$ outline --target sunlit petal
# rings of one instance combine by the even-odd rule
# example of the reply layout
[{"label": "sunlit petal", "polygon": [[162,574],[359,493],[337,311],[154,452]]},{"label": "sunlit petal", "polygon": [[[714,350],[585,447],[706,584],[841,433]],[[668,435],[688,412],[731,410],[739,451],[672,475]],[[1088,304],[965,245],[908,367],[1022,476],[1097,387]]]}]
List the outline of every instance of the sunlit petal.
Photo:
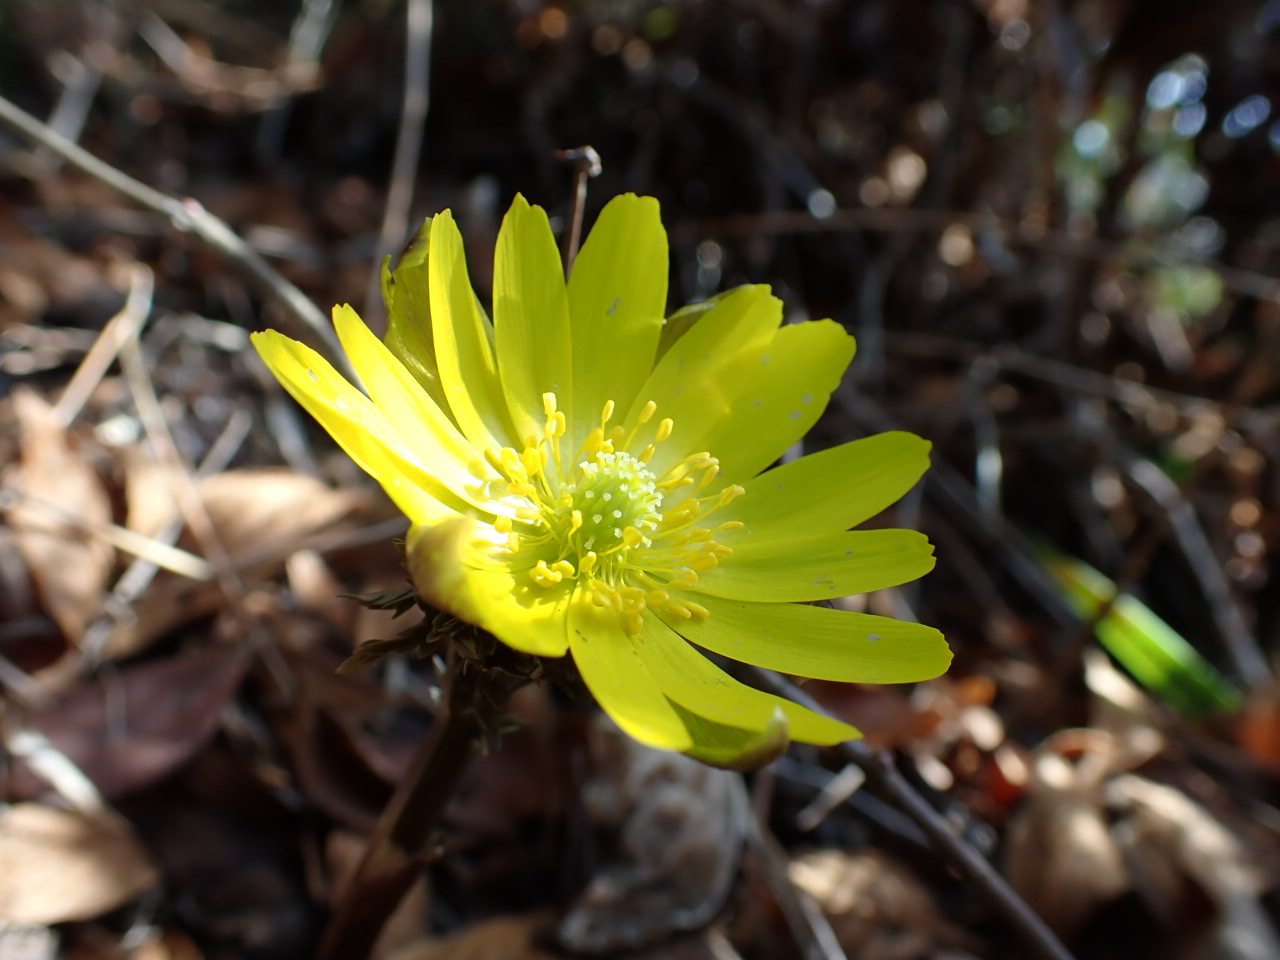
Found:
[{"label": "sunlit petal", "polygon": [[934,566],[933,549],[926,536],[911,530],[883,529],[826,534],[810,538],[777,541],[755,536],[749,528],[722,534],[722,541],[734,551],[715,568],[698,575],[697,591],[725,598],[760,602],[811,601],[866,593],[915,580],[929,572]]},{"label": "sunlit petal", "polygon": [[663,616],[669,625],[688,640],[724,656],[793,675],[835,681],[873,683],[917,682],[941,675],[951,663],[951,653],[940,633],[931,627],[889,618],[796,603],[754,603],[700,595],[699,602],[709,611],[707,618],[681,619]]}]

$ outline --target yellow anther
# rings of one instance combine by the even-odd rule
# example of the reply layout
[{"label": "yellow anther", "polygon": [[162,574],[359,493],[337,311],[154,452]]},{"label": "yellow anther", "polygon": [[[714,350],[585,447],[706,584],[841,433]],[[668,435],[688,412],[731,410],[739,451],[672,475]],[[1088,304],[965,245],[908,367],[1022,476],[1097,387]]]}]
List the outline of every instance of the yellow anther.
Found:
[{"label": "yellow anther", "polygon": [[665,590],[657,589],[652,589],[646,595],[646,601],[649,606],[660,607],[666,604],[670,600],[670,595]]},{"label": "yellow anther", "polygon": [[558,438],[565,435],[567,428],[567,422],[564,412],[556,411],[552,417],[553,427],[548,429],[548,433]]},{"label": "yellow anther", "polygon": [[571,515],[571,520],[570,533],[571,535],[579,530],[583,525],[583,516],[582,511],[578,509],[573,509]]},{"label": "yellow anther", "polygon": [[508,492],[514,496],[523,497],[528,499],[536,497],[537,493],[536,488],[526,481],[522,480],[520,481],[514,481],[508,484]]},{"label": "yellow anther", "polygon": [[493,526],[496,532],[504,535],[508,534],[512,531],[513,527],[511,519],[505,515],[496,516]]},{"label": "yellow anther", "polygon": [[707,572],[717,567],[719,562],[717,557],[710,551],[706,551],[694,555],[689,559],[688,564],[694,571],[700,572]]},{"label": "yellow anther", "polygon": [[484,457],[496,470],[503,470],[502,449],[495,445],[488,448],[484,451]]},{"label": "yellow anther", "polygon": [[710,616],[710,612],[703,606],[695,602],[685,600],[684,603],[693,617],[699,619],[704,619]]},{"label": "yellow anther", "polygon": [[657,406],[655,402],[651,400],[645,404],[638,417],[638,422],[641,424],[648,422],[656,412]]},{"label": "yellow anther", "polygon": [[593,551],[587,551],[587,553],[579,559],[579,565],[581,576],[585,578],[590,576],[594,570],[598,561],[598,555]]},{"label": "yellow anther", "polygon": [[702,478],[699,482],[699,489],[705,489],[715,478],[720,471],[720,467],[718,463],[714,463],[707,467]]},{"label": "yellow anther", "polygon": [[614,400],[610,399],[604,405],[602,416],[602,426],[606,424],[612,417],[616,409]]},{"label": "yellow anther", "polygon": [[743,521],[734,520],[722,523],[715,529],[718,531],[723,531],[744,529],[746,525]]},{"label": "yellow anther", "polygon": [[642,632],[644,624],[643,614],[639,612],[632,612],[627,614],[626,619],[626,629],[629,634],[633,636]]},{"label": "yellow anther", "polygon": [[652,457],[656,450],[655,444],[649,443],[637,458],[641,463],[647,463]]},{"label": "yellow anther", "polygon": [[637,546],[646,541],[644,536],[635,526],[629,526],[624,529],[622,538],[625,545],[630,548]]},{"label": "yellow anther", "polygon": [[533,447],[526,447],[520,455],[520,461],[527,475],[534,476],[538,474],[542,469],[543,465],[542,455],[538,449]]},{"label": "yellow anther", "polygon": [[664,607],[669,612],[678,616],[682,619],[690,619],[692,615],[688,606],[675,597],[670,597]]},{"label": "yellow anther", "polygon": [[561,582],[563,578],[563,574],[559,571],[549,568],[544,560],[540,560],[532,570],[530,576],[537,585],[544,587],[550,587]]},{"label": "yellow anther", "polygon": [[505,447],[500,451],[501,465],[504,471],[510,476],[523,470],[519,456],[513,448]]},{"label": "yellow anther", "polygon": [[664,418],[659,424],[656,432],[655,441],[659,443],[668,439],[672,432],[674,424],[672,418]]},{"label": "yellow anther", "polygon": [[575,578],[576,572],[574,565],[567,560],[560,560],[550,565],[550,569],[565,578]]},{"label": "yellow anther", "polygon": [[557,399],[555,393],[551,392],[542,393],[542,398],[545,415],[548,419],[552,418],[557,411]]},{"label": "yellow anther", "polygon": [[515,513],[517,518],[530,521],[539,519],[541,515],[539,511],[532,507],[520,505],[516,508]]}]

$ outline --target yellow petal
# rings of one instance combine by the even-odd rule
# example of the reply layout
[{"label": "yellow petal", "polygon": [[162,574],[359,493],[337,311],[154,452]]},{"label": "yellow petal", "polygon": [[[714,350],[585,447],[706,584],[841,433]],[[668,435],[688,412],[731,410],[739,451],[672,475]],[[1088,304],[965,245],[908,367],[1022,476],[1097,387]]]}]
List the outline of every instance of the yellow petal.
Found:
[{"label": "yellow petal", "polygon": [[665,311],[668,275],[668,246],[656,199],[627,194],[615,197],[605,206],[575,261],[568,284],[571,337],[573,342],[573,407],[569,414],[568,450],[578,450],[587,430],[597,424],[605,402],[612,399],[621,413],[629,409],[642,383],[652,369]]},{"label": "yellow petal", "polygon": [[408,371],[382,342],[377,339],[349,305],[334,307],[334,323],[343,348],[374,402],[395,433],[414,454],[418,462],[427,465],[434,476],[466,502],[484,511],[492,510],[493,504],[481,486],[481,480],[499,480],[498,475],[458,431]]},{"label": "yellow petal", "polygon": [[251,338],[261,358],[284,387],[330,434],[361,468],[377,479],[397,506],[414,522],[437,522],[468,506],[422,467],[374,404],[339,375],[325,359],[311,349],[272,330],[253,334]]},{"label": "yellow petal", "polygon": [[390,255],[385,259],[381,271],[381,284],[387,311],[386,345],[447,415],[449,410],[437,368],[432,333],[428,270],[428,257],[431,222],[428,218],[392,268]]},{"label": "yellow petal", "polygon": [[655,403],[658,411],[648,423],[639,427],[633,447],[638,450],[655,439],[655,433],[664,417],[674,421],[671,437],[659,444],[648,464],[660,476],[691,453],[708,450],[717,456],[721,454],[705,445],[706,439],[718,424],[740,412],[735,406],[745,383],[768,347],[781,318],[781,302],[771,296],[767,286],[742,287],[719,302],[670,347],[640,389],[624,422],[629,431],[638,424],[642,409],[649,400]]},{"label": "yellow petal", "polygon": [[840,325],[830,320],[823,320],[781,326],[738,399],[733,416],[715,422],[705,438],[705,448],[720,460],[721,469],[715,485],[708,492],[751,478],[770,465],[808,432],[818,419],[854,355],[854,341]]},{"label": "yellow petal", "polygon": [[774,712],[780,709],[787,719],[792,739],[821,744],[831,744],[859,736],[858,731],[849,725],[820,715],[792,702],[744,685],[727,674],[654,617],[645,617],[645,627],[633,641],[644,668],[668,697],[690,712],[714,722],[749,731],[762,732],[775,725]]},{"label": "yellow petal", "polygon": [[737,498],[714,515],[714,521],[733,520],[744,522],[754,540],[767,541],[800,538],[845,530],[881,513],[915,485],[928,467],[930,443],[913,434],[893,431],[846,443],[781,465],[742,483],[747,494]]},{"label": "yellow petal", "polygon": [[684,709],[679,703],[672,701],[673,707],[684,723],[694,741],[694,746],[686,750],[685,754],[708,765],[738,771],[754,771],[772,762],[785,753],[790,741],[788,719],[781,709],[775,709],[770,723],[760,730],[746,730],[713,722]]},{"label": "yellow petal", "polygon": [[475,525],[469,518],[457,517],[432,526],[413,526],[405,542],[410,574],[420,595],[434,606],[487,631],[512,648],[533,655],[559,657],[568,650],[567,612],[572,589],[548,590],[535,585],[524,571],[477,567],[468,562],[476,555],[471,542]]},{"label": "yellow petal", "polygon": [[509,413],[517,438],[541,434],[545,421],[543,394],[555,393],[560,410],[573,410],[572,359],[568,305],[562,263],[545,212],[517,195],[501,226],[495,255],[494,316],[497,361]]},{"label": "yellow petal", "polygon": [[696,591],[726,598],[762,602],[813,601],[866,593],[914,580],[928,573],[934,567],[933,548],[925,536],[913,530],[883,529],[826,534],[804,539],[775,540],[746,529],[717,534],[717,539],[734,551],[715,568],[699,575]]},{"label": "yellow petal", "polygon": [[848,682],[881,683],[917,682],[941,675],[950,663],[951,653],[939,631],[928,626],[888,618],[796,603],[754,603],[700,595],[699,602],[710,612],[708,618],[681,620],[662,615],[665,622],[688,640],[721,655],[752,664],[803,677]]},{"label": "yellow petal", "polygon": [[596,606],[580,590],[569,608],[569,642],[574,660],[585,683],[602,708],[624,731],[641,742],[658,748],[684,751],[693,746],[693,740],[680,717],[646,667],[616,613]]},{"label": "yellow petal", "polygon": [[511,429],[493,350],[494,333],[478,302],[470,281],[460,232],[450,212],[444,211],[432,219],[429,270],[433,345],[442,391],[461,430],[474,447],[482,451],[494,446],[519,445]]}]

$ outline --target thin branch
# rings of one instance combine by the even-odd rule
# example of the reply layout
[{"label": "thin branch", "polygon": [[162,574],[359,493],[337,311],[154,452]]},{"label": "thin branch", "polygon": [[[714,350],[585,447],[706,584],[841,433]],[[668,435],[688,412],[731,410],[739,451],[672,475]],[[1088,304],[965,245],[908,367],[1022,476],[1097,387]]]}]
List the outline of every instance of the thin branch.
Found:
[{"label": "thin branch", "polygon": [[106,324],[63,391],[54,408],[54,415],[65,429],[73,422],[127,342],[136,336],[152,311],[155,282],[153,272],[145,264],[133,263],[129,265],[129,289],[125,304]]},{"label": "thin branch", "polygon": [[575,170],[575,191],[570,224],[565,234],[563,255],[566,277],[570,273],[579,249],[586,202],[588,179],[599,176],[602,171],[602,165],[600,157],[593,147],[586,145],[578,148],[558,151],[556,155],[558,159],[573,163]]},{"label": "thin branch", "polygon": [[269,293],[302,325],[318,338],[342,373],[357,383],[327,317],[299,289],[282,276],[224,222],[206,210],[193,198],[176,199],[136,180],[75,144],[0,95],[0,120],[34,141],[54,151],[72,165],[142,205],[166,216],[177,230],[194,234],[213,249],[236,264]]},{"label": "thin branch", "polygon": [[[980,887],[991,903],[1022,936],[1035,955],[1046,960],[1072,960],[1072,956],[1056,935],[979,852],[953,831],[944,819],[898,771],[887,753],[873,750],[861,741],[848,741],[835,748],[847,762],[855,763],[865,771],[869,783],[912,818],[953,866]],[[825,716],[830,715],[816,700],[798,686],[774,672],[752,667],[751,671],[765,688]]]},{"label": "thin branch", "polygon": [[406,11],[407,23],[405,54],[405,89],[387,200],[364,309],[364,319],[371,324],[375,324],[375,314],[381,315],[380,264],[405,241],[414,186],[414,175],[419,161],[430,96],[430,64],[434,17],[432,0],[408,0]]}]

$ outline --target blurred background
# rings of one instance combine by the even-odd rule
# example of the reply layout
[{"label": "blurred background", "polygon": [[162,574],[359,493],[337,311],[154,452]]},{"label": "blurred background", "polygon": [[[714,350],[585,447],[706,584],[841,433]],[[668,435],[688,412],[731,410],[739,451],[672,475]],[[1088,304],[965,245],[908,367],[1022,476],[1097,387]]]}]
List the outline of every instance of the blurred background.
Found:
[{"label": "blurred background", "polygon": [[[383,319],[376,267],[438,209],[456,211],[481,299],[487,301],[497,225],[516,191],[546,207],[558,231],[572,219],[576,166],[561,151],[592,145],[603,169],[588,185],[586,220],[619,191],[656,195],[672,242],[670,310],[746,282],[770,283],[792,320],[833,316],[858,338],[859,357],[805,450],[900,426],[933,441],[935,469],[886,522],[923,528],[937,544],[938,570],[921,582],[844,604],[938,625],[958,655],[949,677],[911,689],[811,685],[816,696],[897,755],[900,768],[1084,958],[1274,958],[1280,838],[1280,592],[1273,584],[1280,511],[1280,2],[1174,0],[435,0],[0,0],[0,94],[127,176],[220,219],[319,309],[350,301],[378,328]],[[211,248],[191,222],[144,206],[0,124],[0,683],[5,691],[0,827],[0,956],[40,958],[307,958],[332,900],[435,707],[431,663],[398,659],[356,675],[332,674],[359,641],[394,636],[404,623],[338,597],[402,586],[394,540],[405,528],[380,493],[278,389],[248,349],[248,332],[271,326],[324,346],[256,273]],[[675,892],[680,856],[735,862],[737,839],[688,828],[633,917],[644,957],[832,957],[787,907],[797,888],[821,903],[847,956],[880,960],[1028,955],[979,890],[958,880],[912,826],[821,751],[805,749],[749,781],[755,811],[779,846],[753,846],[731,892]],[[524,726],[474,768],[451,819],[446,854],[400,915],[380,957],[556,957],[559,919],[601,907],[579,897],[619,832],[582,804],[600,768],[587,707],[530,687],[516,702]],[[680,896],[706,906],[711,927],[677,934]],[[682,802],[714,821],[719,813],[695,776]]]}]

